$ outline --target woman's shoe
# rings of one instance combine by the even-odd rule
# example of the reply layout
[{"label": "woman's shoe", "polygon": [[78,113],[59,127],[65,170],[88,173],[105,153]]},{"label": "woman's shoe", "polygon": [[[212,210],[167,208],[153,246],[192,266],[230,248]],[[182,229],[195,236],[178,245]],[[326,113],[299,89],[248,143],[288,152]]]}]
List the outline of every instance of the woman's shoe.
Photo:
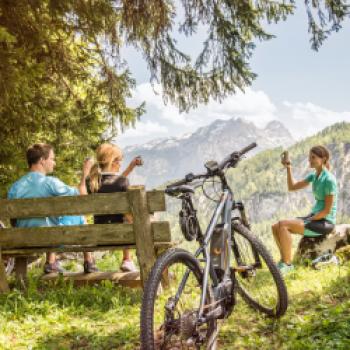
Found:
[{"label": "woman's shoe", "polygon": [[124,272],[136,272],[137,270],[137,269],[133,261],[131,260],[123,260],[122,265],[121,263],[120,269]]},{"label": "woman's shoe", "polygon": [[44,272],[45,274],[56,273],[62,273],[66,272],[60,265],[56,260],[54,263],[50,263],[46,262],[44,265]]},{"label": "woman's shoe", "polygon": [[287,264],[281,261],[277,264],[277,266],[279,269],[282,275],[285,275],[293,271],[294,269],[295,271],[295,268],[293,264]]}]

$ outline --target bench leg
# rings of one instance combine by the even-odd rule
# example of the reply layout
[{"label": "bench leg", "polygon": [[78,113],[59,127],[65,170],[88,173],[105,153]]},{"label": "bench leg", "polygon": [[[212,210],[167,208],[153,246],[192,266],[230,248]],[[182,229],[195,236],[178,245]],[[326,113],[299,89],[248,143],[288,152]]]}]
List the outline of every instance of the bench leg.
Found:
[{"label": "bench leg", "polygon": [[26,282],[27,276],[27,257],[16,257],[15,260],[15,264],[16,280],[23,284],[24,283]]},{"label": "bench leg", "polygon": [[[170,283],[169,272],[168,268],[163,272],[161,282],[163,290],[164,289],[168,289],[170,287]],[[162,253],[163,253],[168,249],[162,249],[156,248],[155,250],[157,259]]]},{"label": "bench leg", "polygon": [[133,223],[135,235],[136,248],[136,252],[140,268],[140,275],[143,288],[144,286],[152,267],[156,260],[154,243],[153,238],[146,194],[144,188],[129,190],[128,194],[131,212],[133,219]]},{"label": "bench leg", "polygon": [[9,288],[8,284],[7,279],[5,268],[3,260],[2,261],[1,250],[0,253],[0,293],[2,293],[9,292]]}]

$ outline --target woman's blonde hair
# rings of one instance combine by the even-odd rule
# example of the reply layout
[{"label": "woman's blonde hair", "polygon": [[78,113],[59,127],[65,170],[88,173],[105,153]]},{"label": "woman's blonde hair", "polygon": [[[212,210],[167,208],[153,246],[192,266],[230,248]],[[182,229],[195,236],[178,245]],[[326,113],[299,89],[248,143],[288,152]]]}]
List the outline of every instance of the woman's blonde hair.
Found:
[{"label": "woman's blonde hair", "polygon": [[324,164],[327,169],[330,170],[330,153],[326,147],[319,145],[317,146],[315,146],[310,149],[310,152],[314,154],[318,157],[324,159]]},{"label": "woman's blonde hair", "polygon": [[90,184],[89,184],[91,192],[97,192],[101,185],[101,172],[110,167],[113,161],[117,160],[122,161],[123,155],[121,149],[116,145],[108,143],[104,143],[99,146],[96,151],[96,162],[92,167],[90,173]]}]

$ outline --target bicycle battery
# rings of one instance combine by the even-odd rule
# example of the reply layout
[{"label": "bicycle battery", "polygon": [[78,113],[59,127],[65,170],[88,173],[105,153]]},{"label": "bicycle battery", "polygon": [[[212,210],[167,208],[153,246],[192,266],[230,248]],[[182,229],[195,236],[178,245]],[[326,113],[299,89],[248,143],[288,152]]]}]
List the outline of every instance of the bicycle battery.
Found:
[{"label": "bicycle battery", "polygon": [[228,255],[229,257],[228,251],[229,247],[228,246],[228,232],[227,225],[221,224],[217,224],[215,228],[211,239],[210,250],[211,260],[214,268],[216,269],[225,270],[227,266],[228,262]]}]

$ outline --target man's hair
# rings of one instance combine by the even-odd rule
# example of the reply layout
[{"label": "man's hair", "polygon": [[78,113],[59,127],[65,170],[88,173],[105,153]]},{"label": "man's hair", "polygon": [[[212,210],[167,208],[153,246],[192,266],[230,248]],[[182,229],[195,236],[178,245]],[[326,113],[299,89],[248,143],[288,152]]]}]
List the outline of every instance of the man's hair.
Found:
[{"label": "man's hair", "polygon": [[51,145],[42,143],[38,143],[31,146],[27,149],[26,157],[27,157],[28,166],[30,167],[33,165],[38,163],[41,158],[46,159],[48,159],[50,152],[53,148]]}]

